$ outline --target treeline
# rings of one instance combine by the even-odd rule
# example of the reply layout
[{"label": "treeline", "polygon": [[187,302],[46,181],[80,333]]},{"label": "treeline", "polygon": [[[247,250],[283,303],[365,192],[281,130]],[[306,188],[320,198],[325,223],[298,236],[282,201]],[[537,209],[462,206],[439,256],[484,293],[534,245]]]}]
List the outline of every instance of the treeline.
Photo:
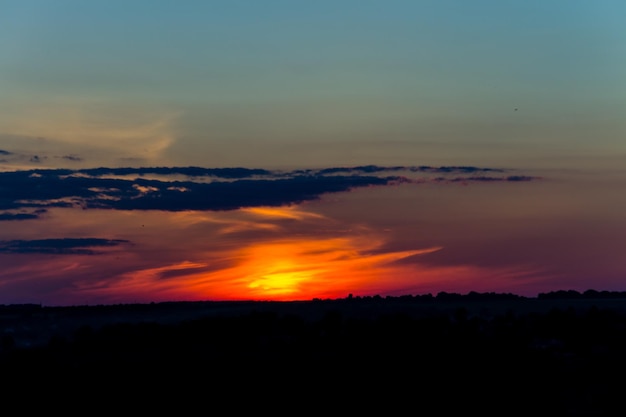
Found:
[{"label": "treeline", "polygon": [[[402,302],[413,301],[418,302],[441,301],[498,301],[544,299],[556,300],[561,299],[565,300],[580,299],[626,299],[626,291],[614,291],[589,289],[582,292],[574,290],[558,290],[539,294],[535,297],[524,296],[512,293],[481,292],[471,291],[466,294],[443,291],[435,294],[429,293],[424,294],[393,296],[389,295],[357,296],[350,294],[346,298],[330,299],[313,298],[311,302],[330,301],[381,301]],[[212,304],[217,305],[223,304],[243,306],[248,306],[263,303],[273,303],[261,301],[230,301],[226,302],[214,301],[182,301],[178,302],[140,303],[100,305],[82,305],[58,307],[48,307],[41,304],[32,303],[12,304],[0,304],[0,314],[10,312],[35,312],[41,309],[53,309],[59,311],[76,311],[81,310],[94,312],[114,308],[120,308],[132,311],[141,311],[156,305],[174,307]]]},{"label": "treeline", "polygon": [[[614,291],[589,289],[582,292],[574,290],[558,290],[544,293],[540,293],[535,297],[522,296],[517,294],[511,293],[481,292],[471,291],[465,294],[441,291],[435,295],[430,293],[418,295],[386,296],[384,300],[399,301],[467,301],[477,300],[482,301],[513,300],[544,299],[562,299],[566,300],[577,299],[617,299],[622,298],[626,299],[626,291]],[[355,296],[349,295],[346,299],[363,300],[380,300],[384,298],[380,295],[370,296]]]},{"label": "treeline", "polygon": [[109,381],[117,394],[125,384],[152,390],[165,386],[203,389],[202,400],[214,404],[233,394],[245,402],[260,394],[264,401],[295,401],[308,407],[322,406],[327,409],[348,404],[353,412],[376,406],[422,409],[425,405],[436,406],[436,412],[469,411],[507,415],[602,415],[623,403],[624,382],[621,377],[626,373],[626,316],[618,311],[595,306],[583,309],[555,308],[545,312],[505,312],[487,317],[471,314],[463,307],[415,317],[401,310],[356,317],[328,304],[320,318],[308,319],[296,313],[282,314],[275,311],[251,311],[237,315],[205,317],[171,323],[143,322],[139,323],[121,322],[106,324],[100,327],[85,325],[66,336],[54,335],[45,345],[29,348],[17,348],[5,337],[0,363],[4,381],[13,381],[25,375],[30,377],[29,388],[40,383],[50,387],[50,376],[60,376],[86,386],[98,381]]},{"label": "treeline", "polygon": [[613,299],[626,298],[626,291],[609,291],[605,290],[601,291],[590,289],[583,292],[582,293],[574,290],[561,290],[538,294],[537,298],[542,299]]},{"label": "treeline", "polygon": [[[287,304],[294,309],[280,310],[281,303],[208,304],[220,313],[171,321],[143,320],[132,323],[125,314],[110,318],[101,326],[89,321],[68,333],[53,333],[45,343],[30,347],[18,345],[10,333],[5,332],[0,349],[2,380],[16,387],[54,389],[54,378],[64,378],[63,390],[87,388],[99,401],[112,401],[126,392],[144,400],[143,406],[173,398],[178,405],[225,406],[235,414],[245,412],[246,405],[259,412],[316,410],[322,412],[344,407],[352,414],[372,411],[372,407],[381,407],[389,415],[411,410],[428,415],[441,415],[476,412],[480,415],[548,415],[557,416],[612,415],[611,410],[622,408],[626,369],[626,314],[619,309],[603,307],[603,303],[587,303],[570,309],[569,303],[547,303],[553,307],[539,311],[507,309],[477,315],[457,300],[473,301],[467,304],[489,305],[483,300],[525,300],[516,295],[472,292],[464,295],[443,292],[433,296],[369,297],[348,296],[342,299]],[[556,291],[540,298],[562,297],[621,298],[623,293]],[[205,307],[207,303],[156,303],[152,307],[179,311],[184,307]],[[439,300],[452,307],[427,309],[428,314],[417,314],[405,305],[435,306]],[[83,314],[110,311],[103,306],[62,309]],[[150,312],[150,304],[126,306],[127,312]],[[106,380],[107,396],[91,387]],[[219,308],[229,305],[242,310],[228,310],[230,314],[221,314]],[[370,314],[353,314],[358,306]],[[306,315],[310,306],[320,315]],[[47,308],[23,305],[41,312]],[[53,316],[39,315],[44,322]],[[400,306],[389,310],[379,306]]]}]

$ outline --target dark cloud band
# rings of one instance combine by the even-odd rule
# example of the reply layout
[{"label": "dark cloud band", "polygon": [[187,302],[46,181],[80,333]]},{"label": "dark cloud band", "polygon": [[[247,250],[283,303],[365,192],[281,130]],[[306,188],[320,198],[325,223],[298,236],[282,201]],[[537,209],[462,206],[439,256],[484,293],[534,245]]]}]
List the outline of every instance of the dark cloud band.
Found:
[{"label": "dark cloud band", "polygon": [[0,241],[0,253],[31,253],[54,254],[78,254],[91,255],[99,253],[99,252],[90,248],[97,247],[108,247],[115,246],[129,242],[126,240],[114,240],[98,238],[61,238],[57,239],[20,240]]},{"label": "dark cloud band", "polygon": [[[38,217],[39,212],[10,214],[10,210],[22,210],[26,208],[72,207],[125,210],[158,210],[173,211],[196,210],[228,210],[258,206],[277,206],[295,204],[319,198],[323,194],[349,191],[359,187],[392,185],[402,182],[424,182],[424,180],[414,181],[398,175],[384,176],[379,173],[404,171],[423,173],[438,173],[441,177],[430,179],[436,181],[529,181],[535,177],[517,176],[495,176],[504,171],[499,169],[468,167],[384,167],[370,165],[353,167],[327,168],[319,170],[300,170],[288,172],[271,171],[262,169],[178,167],[63,169],[48,169],[6,172],[0,172],[0,210],[6,210],[0,216],[0,220],[26,220]],[[147,174],[172,175],[184,175],[188,180],[172,181],[142,178]],[[196,177],[213,177],[209,182],[196,180]],[[107,175],[128,176],[128,178],[108,178]],[[455,177],[445,177],[453,173]],[[470,174],[463,177],[458,174]]]},{"label": "dark cloud band", "polygon": [[0,221],[4,221],[25,220],[35,219],[39,218],[39,214],[34,212],[30,213],[17,213],[3,212],[1,213],[0,214]]}]

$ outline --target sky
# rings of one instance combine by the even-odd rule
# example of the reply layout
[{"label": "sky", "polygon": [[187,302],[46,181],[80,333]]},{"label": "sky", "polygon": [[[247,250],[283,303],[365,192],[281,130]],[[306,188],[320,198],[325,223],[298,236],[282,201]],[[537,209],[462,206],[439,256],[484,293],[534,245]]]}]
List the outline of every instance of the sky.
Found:
[{"label": "sky", "polygon": [[615,0],[436,0],[265,0],[150,1],[0,0],[0,304],[82,305],[183,300],[301,300],[355,296],[485,292],[503,292],[529,296],[555,290],[626,290],[626,26],[626,2]]}]

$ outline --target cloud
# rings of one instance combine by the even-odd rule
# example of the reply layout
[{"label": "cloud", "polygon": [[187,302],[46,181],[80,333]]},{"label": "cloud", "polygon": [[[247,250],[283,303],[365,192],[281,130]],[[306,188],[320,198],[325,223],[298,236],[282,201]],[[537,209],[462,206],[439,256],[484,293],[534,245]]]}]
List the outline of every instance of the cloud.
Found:
[{"label": "cloud", "polygon": [[119,294],[139,298],[149,293],[153,298],[166,300],[191,299],[281,299],[288,300],[346,296],[354,287],[373,288],[383,284],[385,279],[397,279],[408,276],[412,267],[395,263],[407,257],[426,255],[440,250],[440,247],[430,247],[414,250],[392,251],[380,251],[384,241],[380,236],[369,234],[365,236],[344,236],[340,237],[302,236],[264,240],[240,246],[228,252],[229,263],[211,267],[212,261],[206,262],[187,261],[167,263],[154,267],[140,268],[118,275],[116,280],[95,280],[81,283],[81,294],[90,298],[110,298]]},{"label": "cloud", "polygon": [[540,178],[538,177],[527,176],[523,176],[513,175],[515,176],[510,176],[506,177],[506,180],[509,181],[530,181],[535,180]]},{"label": "cloud", "polygon": [[76,161],[74,162],[82,161],[82,158],[79,157],[74,155],[65,155],[60,158],[70,161]]},{"label": "cloud", "polygon": [[2,212],[4,213],[0,213],[0,221],[21,220],[35,219],[39,217],[37,214],[29,213],[14,213]]},{"label": "cloud", "polygon": [[413,171],[427,172],[440,173],[452,173],[457,172],[464,173],[487,172],[491,172],[495,173],[500,172],[504,172],[504,169],[490,168],[484,168],[469,166],[445,166],[439,167],[422,166],[418,167],[411,167],[410,170]]},{"label": "cloud", "polygon": [[441,182],[506,182],[520,182],[531,181],[536,180],[541,178],[539,177],[527,176],[514,175],[512,176],[499,177],[481,176],[459,177],[451,178],[439,177],[434,179],[434,181]]},{"label": "cloud", "polygon": [[[2,170],[25,170],[39,168],[51,161],[51,158],[62,159],[68,160],[64,157],[56,156],[52,156],[52,153],[47,150],[45,146],[36,146],[46,141],[42,138],[29,138],[17,137],[0,133],[0,142],[10,144],[14,149],[0,149],[0,163],[5,164]],[[33,141],[31,150],[24,151],[21,147],[16,145]]]},{"label": "cloud", "polygon": [[[370,176],[295,176],[290,178],[270,179],[243,179],[205,183],[190,181],[176,181],[172,182],[137,178],[133,180],[102,178],[70,175],[82,171],[62,170],[35,170],[0,173],[0,185],[4,192],[0,204],[0,208],[6,209],[26,207],[77,206],[84,208],[105,208],[123,210],[165,210],[169,211],[192,210],[230,210],[245,207],[287,205],[315,199],[325,193],[347,191],[353,188],[375,185],[386,185],[395,178],[381,178]],[[223,173],[230,178],[235,174],[242,175],[238,170]]]},{"label": "cloud", "polygon": [[97,160],[106,165],[119,165],[124,158],[134,158],[144,164],[167,163],[167,149],[177,140],[177,122],[180,115],[180,111],[153,106],[133,106],[98,98],[59,98],[51,102],[27,103],[17,103],[0,114],[0,136],[4,144],[4,148],[16,152],[20,155],[36,155],[40,158],[23,161],[31,165],[36,163],[50,167],[57,167],[64,162],[70,161],[78,163],[83,160],[62,157],[78,154],[90,160]]},{"label": "cloud", "polygon": [[101,176],[110,175],[120,176],[135,175],[141,176],[150,174],[165,175],[174,175],[179,174],[191,177],[211,177],[237,179],[242,178],[250,178],[258,176],[274,176],[273,172],[265,169],[233,168],[210,168],[192,167],[144,167],[134,168],[130,167],[112,168],[103,167],[88,169],[83,169],[72,171],[78,174],[83,174],[97,177]]},{"label": "cloud", "polygon": [[0,221],[26,220],[35,219],[39,218],[41,214],[45,213],[47,210],[43,209],[39,209],[31,212],[20,212],[16,213],[8,212],[0,212]]},{"label": "cloud", "polygon": [[404,171],[427,173],[464,173],[489,172],[497,173],[505,171],[503,169],[491,168],[485,168],[469,166],[442,166],[438,167],[426,166],[394,166],[390,167],[373,165],[367,165],[363,166],[343,167],[334,167],[314,170],[312,169],[293,171],[304,174],[325,175],[344,173],[346,174],[355,173],[370,173],[370,174],[383,172]]},{"label": "cloud", "polygon": [[[458,176],[458,172],[471,173],[490,171],[494,174],[502,170],[471,167],[368,167],[336,168],[287,172],[242,168],[159,167],[137,168],[48,169],[0,172],[0,209],[8,210],[32,207],[79,207],[85,209],[146,210],[180,211],[189,210],[233,210],[242,208],[287,206],[317,199],[324,194],[350,191],[355,188],[394,185],[405,182],[424,183],[424,178],[410,178],[398,175],[384,176],[375,173],[396,171],[425,173],[455,173],[455,177],[438,177],[430,180],[441,182],[494,181],[529,181],[536,178],[518,175],[508,176]],[[144,178],[149,174],[161,175],[159,179]],[[170,178],[176,175],[182,176],[182,180]]]},{"label": "cloud", "polygon": [[95,238],[60,238],[56,239],[18,240],[0,241],[0,253],[31,253],[54,254],[72,254],[91,255],[101,253],[89,248],[96,247],[110,247],[129,242],[125,240]]},{"label": "cloud", "polygon": [[307,218],[322,219],[325,217],[319,214],[300,210],[295,207],[278,208],[272,207],[253,207],[249,208],[243,209],[244,212],[263,217],[280,218],[284,219],[301,220]]}]

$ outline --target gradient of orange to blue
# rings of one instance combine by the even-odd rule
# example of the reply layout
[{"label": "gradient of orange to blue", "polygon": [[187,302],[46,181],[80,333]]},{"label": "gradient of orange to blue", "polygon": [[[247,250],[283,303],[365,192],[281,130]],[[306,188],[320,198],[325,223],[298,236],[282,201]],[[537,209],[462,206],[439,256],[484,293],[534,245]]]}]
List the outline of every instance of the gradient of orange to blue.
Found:
[{"label": "gradient of orange to blue", "polygon": [[[392,295],[479,291],[510,292],[523,295],[562,289],[626,290],[626,30],[626,2],[615,0],[422,0],[263,0],[152,1],[4,0],[0,3],[0,174],[15,173],[25,185],[42,178],[40,194],[19,194],[16,179],[0,185],[0,303],[95,304],[180,300],[300,300],[365,295]],[[198,183],[245,184],[231,177],[196,178],[143,172],[106,174],[113,181],[132,181],[132,197],[116,197],[119,185],[85,185],[81,193],[49,194],[55,183],[37,169],[70,169],[60,177],[95,179],[80,169],[119,167],[184,167],[265,169],[273,172],[253,191],[225,208],[168,205],[132,206],[141,198],[159,195],[159,187],[136,179],[157,180],[182,196]],[[373,179],[339,190],[321,189],[304,198],[287,198],[273,188],[280,179],[294,179],[300,170],[318,170],[341,167],[346,175],[402,176],[379,184]],[[370,165],[403,169],[371,172],[351,168]],[[450,172],[440,167],[472,167]],[[100,206],[85,204],[98,198]]]}]

